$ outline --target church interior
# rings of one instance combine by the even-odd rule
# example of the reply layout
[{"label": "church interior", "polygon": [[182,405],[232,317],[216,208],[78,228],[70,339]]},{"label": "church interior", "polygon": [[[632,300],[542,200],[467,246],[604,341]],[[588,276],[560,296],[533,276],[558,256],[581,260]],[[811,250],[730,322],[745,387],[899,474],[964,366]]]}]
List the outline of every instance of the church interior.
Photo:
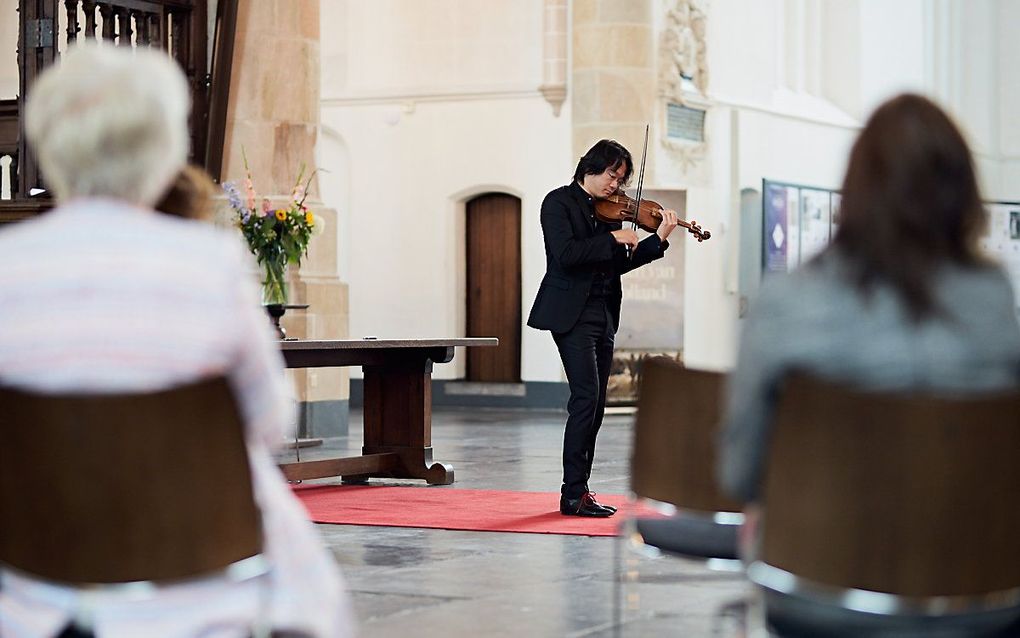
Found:
[{"label": "church interior", "polygon": [[[94,440],[74,429],[94,409],[44,399],[66,388],[59,369],[25,385],[33,350],[10,347],[26,335],[88,334],[46,312],[46,293],[76,299],[80,291],[17,282],[54,269],[47,256],[0,279],[0,312],[26,304],[0,327],[0,424],[0,529],[0,636],[521,636],[1020,636],[1020,471],[1012,467],[1020,435],[1020,83],[1019,0],[0,0],[0,254],[29,226],[46,224],[70,199],[48,178],[30,119],[34,82],[78,46],[153,51],[174,61],[189,90],[188,163],[202,169],[206,219],[187,222],[237,239],[260,325],[244,335],[258,341],[290,396],[287,410],[249,413],[237,396],[243,424],[286,415],[267,457],[223,463],[201,417],[192,432],[204,483],[182,478],[192,466],[94,470],[115,484],[152,481],[180,504],[144,503],[107,521],[119,544],[96,542],[50,500],[102,479],[73,475],[69,463],[39,465],[52,448],[77,457],[125,452],[158,459],[158,440],[105,431]],[[1000,299],[1007,321],[980,323],[982,354],[961,353],[924,330],[915,342],[875,334],[876,366],[892,375],[904,358],[923,382],[879,399],[825,385],[783,385],[813,396],[779,404],[776,427],[835,420],[860,433],[773,439],[762,503],[720,485],[727,424],[740,405],[735,374],[772,342],[793,351],[819,348],[846,326],[832,303],[789,303],[772,316],[797,314],[770,339],[756,340],[756,302],[835,251],[861,204],[850,188],[864,135],[894,97],[919,96],[963,134],[985,218],[966,239],[1009,283]],[[188,627],[152,607],[103,616],[104,593],[58,622],[34,607],[30,564],[51,545],[50,525],[70,530],[51,544],[59,556],[102,555],[115,564],[135,540],[145,564],[165,545],[178,564],[205,561],[200,533],[189,544],[162,538],[160,525],[178,515],[199,527],[223,516],[264,531],[270,579],[278,543],[322,545],[329,569],[302,554],[316,594],[280,612],[294,627]],[[609,334],[579,510],[566,482],[571,424],[582,401],[561,331],[534,324],[541,296],[570,297],[576,271],[552,246],[551,194],[562,187],[586,195],[594,213],[602,196],[586,186],[604,170],[626,194],[657,211],[653,225],[602,246],[630,264],[605,275]],[[181,324],[159,351],[169,360],[212,340],[188,335],[191,306],[166,299],[160,324]],[[144,296],[111,312],[105,332],[160,341],[163,328],[145,327]],[[1002,361],[1003,376],[973,385],[997,394],[960,399],[940,378],[980,377]],[[313,521],[313,535],[286,536],[265,497]],[[584,170],[595,144],[608,139],[623,145],[626,159]],[[143,403],[104,403],[99,421],[129,421]],[[265,250],[274,218],[295,237],[271,258]],[[853,351],[818,365],[839,380],[858,363]],[[65,435],[24,436],[42,418],[67,419]],[[217,504],[232,488],[239,467],[247,513]],[[301,571],[281,572],[279,596],[303,596]],[[987,319],[980,285],[956,300]],[[878,183],[892,183],[910,168],[882,167]],[[594,215],[593,233],[630,228]],[[41,574],[61,574],[61,560],[39,561]],[[205,312],[210,326],[223,305],[209,296]],[[156,407],[152,423],[187,418]],[[799,464],[817,474],[787,475],[775,469]],[[960,359],[984,372],[939,368]],[[219,607],[242,618],[240,596]],[[173,604],[199,604],[198,588]],[[3,530],[24,515],[29,531]],[[646,244],[659,251],[637,268]],[[320,612],[334,620],[301,624]],[[275,618],[276,602],[257,603]]]}]

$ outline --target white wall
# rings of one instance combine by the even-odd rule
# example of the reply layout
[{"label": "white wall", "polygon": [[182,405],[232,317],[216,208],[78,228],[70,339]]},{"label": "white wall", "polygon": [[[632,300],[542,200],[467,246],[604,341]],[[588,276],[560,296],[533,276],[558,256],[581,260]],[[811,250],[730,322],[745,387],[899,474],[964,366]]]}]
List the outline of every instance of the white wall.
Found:
[{"label": "white wall", "polygon": [[[419,103],[412,112],[383,104],[323,108],[321,120],[324,129],[340,133],[351,157],[349,202],[325,202],[338,208],[348,232],[343,233],[341,248],[349,287],[351,336],[406,337],[460,336],[464,334],[464,201],[487,190],[512,193],[522,199],[522,279],[525,319],[545,266],[537,211],[547,190],[568,181],[573,168],[569,155],[569,131],[550,116],[548,104],[540,98],[525,99]],[[522,326],[522,375],[529,380],[560,378],[559,362],[549,336]],[[463,357],[457,357],[452,364],[436,367],[436,378],[462,377]],[[330,197],[331,173],[323,177],[323,198]]]},{"label": "white wall", "polygon": [[[749,257],[740,254],[740,189],[759,189],[764,178],[835,188],[840,182],[847,152],[859,122],[823,94],[828,85],[822,81],[835,66],[845,74],[853,74],[859,61],[851,56],[825,59],[825,39],[793,29],[826,28],[825,13],[819,3],[806,0],[777,0],[749,3],[738,0],[714,0],[710,6],[708,30],[709,96],[714,104],[706,123],[706,137],[711,144],[709,183],[688,189],[688,215],[717,232],[709,242],[689,247],[685,267],[685,361],[694,368],[727,369],[735,359],[738,329],[739,273],[741,260]],[[843,101],[850,105],[860,99],[858,90],[843,90]]]},{"label": "white wall", "polygon": [[427,94],[520,88],[535,89],[541,81],[542,1],[503,0],[373,0],[366,2],[347,0],[322,0],[322,99],[391,96],[416,96]]},{"label": "white wall", "polygon": [[[545,267],[538,213],[542,198],[551,189],[568,181],[575,165],[570,155],[569,103],[557,118],[537,90],[542,81],[542,1],[388,0],[361,3],[324,0],[323,5],[322,167],[332,171],[321,178],[324,200],[339,210],[341,277],[350,284],[350,336],[407,337],[462,336],[465,330],[465,260],[464,201],[487,191],[508,192],[522,199],[522,320],[526,318]],[[527,380],[562,380],[560,364],[551,337],[522,325],[522,377]],[[435,378],[461,378],[465,359],[461,352],[451,364],[436,366]],[[330,161],[345,165],[334,173]]]},{"label": "white wall", "polygon": [[860,0],[860,40],[858,53],[860,61],[858,82],[859,86],[858,110],[851,111],[852,115],[862,120],[883,101],[901,92],[925,92],[925,7],[931,0],[898,0],[891,2],[880,0]]},{"label": "white wall", "polygon": [[842,180],[847,154],[861,123],[875,106],[898,92],[915,91],[934,97],[957,118],[973,146],[986,198],[1020,200],[1020,120],[1012,116],[1020,110],[1020,78],[1010,62],[1020,59],[1020,48],[1007,25],[1020,24],[1020,0],[900,0],[894,3],[881,0],[767,0],[751,3],[740,0],[712,0],[709,11],[710,98],[715,102],[705,133],[711,138],[710,183],[688,190],[688,211],[707,227],[719,228],[721,241],[711,248],[693,245],[686,255],[685,358],[690,366],[724,369],[732,365],[737,347],[737,274],[740,264],[739,189],[760,187],[762,177],[836,189]]},{"label": "white wall", "polygon": [[998,124],[999,134],[1001,168],[999,180],[991,194],[994,199],[1020,201],[1020,116],[1020,72],[1017,67],[1020,60],[1020,38],[1016,37],[1017,25],[1020,25],[1020,0],[1002,0],[996,19],[995,39],[998,45],[996,84],[999,88],[998,108],[994,118]]}]

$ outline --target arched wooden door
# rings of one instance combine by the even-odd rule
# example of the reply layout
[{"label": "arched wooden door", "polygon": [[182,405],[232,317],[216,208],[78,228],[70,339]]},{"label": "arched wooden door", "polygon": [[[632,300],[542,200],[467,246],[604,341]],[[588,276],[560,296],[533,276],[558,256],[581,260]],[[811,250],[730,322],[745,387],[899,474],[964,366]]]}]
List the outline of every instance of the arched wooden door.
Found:
[{"label": "arched wooden door", "polygon": [[519,198],[501,193],[488,193],[468,201],[466,206],[467,268],[467,337],[495,336],[499,338],[499,346],[495,348],[467,348],[467,380],[483,382],[520,382],[521,304],[521,239],[520,235],[521,203]]}]

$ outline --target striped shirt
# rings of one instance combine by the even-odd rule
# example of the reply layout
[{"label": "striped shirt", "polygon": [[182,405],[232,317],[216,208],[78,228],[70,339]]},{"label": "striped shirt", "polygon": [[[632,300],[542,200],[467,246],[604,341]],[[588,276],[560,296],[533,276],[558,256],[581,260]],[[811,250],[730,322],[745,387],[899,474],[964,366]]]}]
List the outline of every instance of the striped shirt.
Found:
[{"label": "striped shirt", "polygon": [[[255,495],[263,514],[266,554],[272,563],[270,616],[275,626],[303,630],[317,636],[346,636],[351,634],[351,612],[339,571],[274,463],[270,452],[291,434],[296,414],[272,328],[260,306],[251,272],[253,264],[235,235],[208,225],[162,215],[111,200],[75,200],[45,214],[0,231],[0,384],[46,392],[139,392],[162,389],[215,374],[229,378],[246,424]],[[260,604],[257,584],[238,585],[218,580],[163,588],[153,600],[129,603],[113,595],[99,601],[95,617],[98,636],[240,636]],[[0,636],[52,637],[70,620],[80,592],[4,574],[0,583]]]}]

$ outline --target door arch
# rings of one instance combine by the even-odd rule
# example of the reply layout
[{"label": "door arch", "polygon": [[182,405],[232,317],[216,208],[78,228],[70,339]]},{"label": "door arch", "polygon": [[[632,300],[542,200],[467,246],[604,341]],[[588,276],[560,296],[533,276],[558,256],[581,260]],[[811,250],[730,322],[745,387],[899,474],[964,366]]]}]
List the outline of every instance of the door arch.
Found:
[{"label": "door arch", "polygon": [[466,371],[467,381],[490,382],[520,382],[521,320],[521,199],[505,193],[485,193],[469,200],[466,204],[466,337],[496,336],[500,342],[497,348],[467,348]]}]

